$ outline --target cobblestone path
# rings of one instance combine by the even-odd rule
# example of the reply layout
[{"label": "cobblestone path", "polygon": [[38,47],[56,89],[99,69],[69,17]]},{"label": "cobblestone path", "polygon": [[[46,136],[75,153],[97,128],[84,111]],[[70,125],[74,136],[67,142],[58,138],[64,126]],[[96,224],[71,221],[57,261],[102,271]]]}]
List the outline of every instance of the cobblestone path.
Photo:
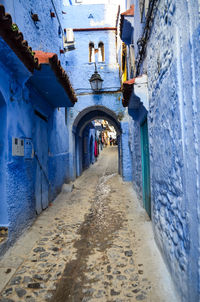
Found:
[{"label": "cobblestone path", "polygon": [[80,177],[76,180],[73,192],[69,193],[61,193],[50,208],[45,211],[36,221],[32,227],[5,256],[0,262],[0,284],[2,289],[0,302],[18,302],[22,301],[31,302],[41,301],[60,302],[77,302],[81,301],[118,302],[146,301],[159,302],[174,302],[178,301],[168,273],[154,242],[151,223],[136,197],[130,183],[123,183],[117,172],[117,150],[113,147],[104,150],[98,161]]}]

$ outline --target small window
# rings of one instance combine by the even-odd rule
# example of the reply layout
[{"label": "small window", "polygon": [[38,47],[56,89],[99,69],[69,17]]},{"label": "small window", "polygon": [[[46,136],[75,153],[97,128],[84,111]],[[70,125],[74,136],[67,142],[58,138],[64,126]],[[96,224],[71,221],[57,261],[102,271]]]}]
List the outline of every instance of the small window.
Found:
[{"label": "small window", "polygon": [[75,48],[75,44],[74,33],[72,28],[65,28],[64,31],[63,39],[64,49],[67,51],[74,50]]},{"label": "small window", "polygon": [[104,43],[103,42],[99,42],[98,47],[98,61],[100,62],[104,62],[105,61],[104,48]]},{"label": "small window", "polygon": [[95,43],[91,42],[89,44],[89,61],[90,63],[95,62],[95,53],[94,44]]}]

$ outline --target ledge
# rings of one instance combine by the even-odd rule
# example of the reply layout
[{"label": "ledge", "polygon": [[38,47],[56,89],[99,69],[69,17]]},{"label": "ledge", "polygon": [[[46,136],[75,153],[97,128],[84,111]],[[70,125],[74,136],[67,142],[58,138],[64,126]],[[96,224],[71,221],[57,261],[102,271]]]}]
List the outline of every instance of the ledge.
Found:
[{"label": "ledge", "polygon": [[39,63],[39,70],[36,70],[30,80],[30,81],[39,92],[45,97],[52,107],[72,107],[77,100],[77,98],[74,91],[71,85],[68,77],[65,71],[61,66],[60,62],[56,54],[47,52],[39,51],[34,51],[37,59]]},{"label": "ledge", "polygon": [[147,80],[147,76],[148,75],[144,74],[143,75],[132,79],[123,83],[123,98],[122,103],[124,107],[128,107],[128,111],[130,115],[131,115],[133,119],[139,121],[143,119],[144,115],[148,113],[149,107],[148,93]]}]

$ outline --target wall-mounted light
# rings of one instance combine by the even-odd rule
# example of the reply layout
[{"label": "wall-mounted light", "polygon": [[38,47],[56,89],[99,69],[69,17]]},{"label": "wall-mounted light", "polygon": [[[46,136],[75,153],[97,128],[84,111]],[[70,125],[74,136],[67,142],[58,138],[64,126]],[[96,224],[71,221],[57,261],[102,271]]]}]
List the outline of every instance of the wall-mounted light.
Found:
[{"label": "wall-mounted light", "polygon": [[89,79],[91,86],[92,90],[96,92],[97,92],[102,89],[103,80],[100,75],[97,71],[96,62],[95,65],[95,70],[94,75],[93,73],[90,79]]}]

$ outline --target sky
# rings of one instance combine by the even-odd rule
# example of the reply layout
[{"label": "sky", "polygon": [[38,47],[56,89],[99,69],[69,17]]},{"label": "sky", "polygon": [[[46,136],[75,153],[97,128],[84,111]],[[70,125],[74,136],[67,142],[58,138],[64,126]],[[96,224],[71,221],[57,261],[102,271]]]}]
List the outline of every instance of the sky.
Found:
[{"label": "sky", "polygon": [[[118,5],[123,4],[121,3],[125,1],[121,0],[79,0],[76,2],[79,2],[83,4],[120,4]],[[63,0],[63,1],[65,5],[69,5],[69,3],[73,3],[76,1],[74,0]]]}]

